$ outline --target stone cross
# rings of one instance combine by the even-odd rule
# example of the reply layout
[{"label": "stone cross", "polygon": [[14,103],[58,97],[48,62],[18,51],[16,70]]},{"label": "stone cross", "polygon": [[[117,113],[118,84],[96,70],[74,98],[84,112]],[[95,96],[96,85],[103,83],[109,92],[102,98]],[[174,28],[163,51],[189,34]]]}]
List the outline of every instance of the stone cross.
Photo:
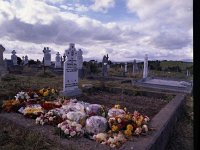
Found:
[{"label": "stone cross", "polygon": [[102,65],[102,76],[107,76],[108,74],[107,70],[108,60],[109,56],[108,58],[108,53],[106,57],[106,55],[103,56]]},{"label": "stone cross", "polygon": [[28,56],[27,55],[25,56],[24,65],[28,64]]},{"label": "stone cross", "polygon": [[55,68],[61,68],[61,58],[59,52],[57,52],[55,59]]},{"label": "stone cross", "polygon": [[134,59],[133,66],[133,74],[134,74],[138,71],[138,67],[136,61],[136,59]]},{"label": "stone cross", "polygon": [[82,69],[83,65],[83,58],[82,53],[83,53],[81,49],[78,49],[80,50],[76,53],[78,54],[77,57],[77,64],[78,62],[77,67],[78,69]]},{"label": "stone cross", "polygon": [[145,54],[144,63],[143,74],[143,78],[147,78],[148,74],[148,56],[149,55]]},{"label": "stone cross", "polygon": [[65,55],[67,56],[67,60],[64,63],[64,71],[63,88],[63,95],[66,96],[72,96],[79,95],[81,94],[81,90],[78,87],[78,75],[77,60],[77,56],[78,54],[76,50],[75,45],[74,43],[70,43],[69,47],[66,51],[65,49]]},{"label": "stone cross", "polygon": [[0,66],[3,66],[4,64],[3,55],[3,51],[4,53],[5,49],[0,43]]},{"label": "stone cross", "polygon": [[17,64],[17,60],[16,51],[15,50],[12,51],[11,60],[13,61],[13,65],[19,65]]},{"label": "stone cross", "polygon": [[125,64],[125,74],[127,71],[127,61]]},{"label": "stone cross", "polygon": [[44,52],[44,66],[50,66],[51,64],[51,53],[50,52],[52,51],[48,48],[50,47],[44,47],[43,54]]}]

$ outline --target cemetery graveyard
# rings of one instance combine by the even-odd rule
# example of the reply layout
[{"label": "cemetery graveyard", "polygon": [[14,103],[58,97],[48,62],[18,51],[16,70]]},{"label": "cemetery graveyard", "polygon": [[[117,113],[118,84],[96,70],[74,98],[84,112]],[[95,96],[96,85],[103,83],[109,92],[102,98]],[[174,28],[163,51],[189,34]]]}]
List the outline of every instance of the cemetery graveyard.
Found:
[{"label": "cemetery graveyard", "polygon": [[[188,71],[186,76],[178,82],[171,79],[163,77],[160,79],[149,78],[148,55],[145,53],[144,62],[139,64],[134,58],[134,62],[110,63],[108,59],[112,56],[104,55],[101,64],[94,61],[87,62],[83,62],[83,53],[81,49],[76,49],[75,43],[70,43],[68,48],[65,50],[63,55],[57,52],[55,56],[55,62],[52,64],[52,59],[51,48],[45,46],[43,51],[44,55],[42,63],[37,62],[31,65],[27,55],[23,57],[20,64],[17,60],[17,50],[13,50],[11,56],[11,60],[0,60],[1,70],[1,79],[0,83],[2,91],[0,92],[1,108],[0,120],[17,126],[26,128],[32,132],[42,133],[47,138],[54,141],[56,139],[62,142],[63,147],[71,145],[76,149],[81,149],[83,148],[76,145],[86,146],[84,149],[116,149],[148,149],[158,147],[161,149],[165,148],[171,132],[175,124],[174,119],[168,118],[171,116],[180,117],[182,107],[186,97],[186,93],[191,94],[192,86]],[[144,82],[147,84],[153,84],[165,86],[186,87],[187,92],[172,90],[157,90],[135,84],[137,82]],[[168,138],[165,142],[158,140],[164,137]],[[5,49],[1,44],[2,56]],[[163,135],[159,134],[162,130],[165,134]],[[159,119],[164,119],[160,124]],[[156,136],[160,138],[155,139]],[[173,111],[167,111],[168,109]]]}]

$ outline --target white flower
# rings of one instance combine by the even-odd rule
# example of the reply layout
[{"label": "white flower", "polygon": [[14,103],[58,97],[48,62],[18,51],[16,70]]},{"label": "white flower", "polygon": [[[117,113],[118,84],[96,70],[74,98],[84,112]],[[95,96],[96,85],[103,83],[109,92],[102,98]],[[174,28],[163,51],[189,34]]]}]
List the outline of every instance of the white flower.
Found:
[{"label": "white flower", "polygon": [[76,126],[77,123],[76,122],[72,122],[71,126]]},{"label": "white flower", "polygon": [[112,148],[115,148],[117,146],[114,144],[110,144],[111,149]]},{"label": "white flower", "polygon": [[62,125],[64,126],[61,126],[61,130],[65,131],[66,129],[66,125]]},{"label": "white flower", "polygon": [[60,122],[57,126],[59,129],[61,127],[61,123]]},{"label": "white flower", "polygon": [[35,92],[34,97],[34,98],[38,98],[39,97]]},{"label": "white flower", "polygon": [[143,125],[142,128],[145,132],[148,132],[148,129],[147,125]]},{"label": "white flower", "polygon": [[114,143],[115,142],[114,138],[111,138],[111,136],[108,140],[109,143]]},{"label": "white flower", "polygon": [[71,135],[72,137],[76,135],[76,133],[77,132],[73,131],[70,133],[70,137]]},{"label": "white flower", "polygon": [[80,124],[76,124],[76,127],[82,128],[82,125]]},{"label": "white flower", "polygon": [[76,131],[78,131],[78,132],[82,130],[80,127],[76,127]]},{"label": "white flower", "polygon": [[53,117],[49,117],[49,121],[53,121]]},{"label": "white flower", "polygon": [[63,114],[62,117],[64,119],[68,118],[67,117],[67,114]]},{"label": "white flower", "polygon": [[118,123],[121,123],[122,120],[119,118],[117,119]]},{"label": "white flower", "polygon": [[69,133],[69,129],[65,129],[67,130],[64,130],[64,133],[68,135]]},{"label": "white flower", "polygon": [[142,132],[142,128],[136,128],[135,132],[133,132],[137,135],[138,135]]}]

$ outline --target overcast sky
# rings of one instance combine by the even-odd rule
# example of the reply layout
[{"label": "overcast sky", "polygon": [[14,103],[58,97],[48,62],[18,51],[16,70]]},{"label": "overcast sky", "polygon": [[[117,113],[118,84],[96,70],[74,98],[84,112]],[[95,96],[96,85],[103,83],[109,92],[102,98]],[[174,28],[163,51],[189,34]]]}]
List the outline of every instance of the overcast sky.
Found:
[{"label": "overcast sky", "polygon": [[43,55],[42,51],[44,47],[50,47],[52,54],[52,60],[55,60],[55,56],[56,52],[64,53],[64,50],[68,48],[71,42],[75,43],[77,49],[82,47],[84,60],[96,59],[97,60],[102,60],[103,56],[108,53],[110,61],[131,61],[134,59],[143,59],[145,54],[148,54],[149,59],[163,59],[172,60],[193,59],[193,0],[0,0],[0,43],[7,49],[4,53],[4,58],[11,58],[11,50],[16,50],[18,56],[28,55],[30,59],[42,59]]}]

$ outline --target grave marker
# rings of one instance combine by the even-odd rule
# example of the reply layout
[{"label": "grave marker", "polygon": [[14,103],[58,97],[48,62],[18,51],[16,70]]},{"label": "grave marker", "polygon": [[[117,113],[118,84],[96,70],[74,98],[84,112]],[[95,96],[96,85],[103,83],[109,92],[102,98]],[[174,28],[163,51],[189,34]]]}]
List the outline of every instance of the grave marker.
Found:
[{"label": "grave marker", "polygon": [[106,55],[103,56],[102,65],[102,76],[107,76],[108,74],[107,70],[108,60],[109,56],[108,58],[108,53],[106,57]]},{"label": "grave marker", "polygon": [[13,63],[14,66],[18,65],[17,60],[16,51],[14,49],[12,52],[11,59]]},{"label": "grave marker", "polygon": [[55,60],[55,68],[61,68],[61,58],[59,52],[57,52]]},{"label": "grave marker", "polygon": [[149,55],[145,54],[144,63],[143,74],[143,78],[147,78],[148,74],[148,56]]},{"label": "grave marker", "polygon": [[44,66],[50,66],[51,64],[51,53],[50,52],[52,51],[48,48],[50,47],[44,47],[43,54],[44,52]]},{"label": "grave marker", "polygon": [[79,95],[81,94],[81,90],[78,87],[78,75],[77,60],[77,56],[78,54],[75,48],[75,44],[74,43],[70,43],[68,50],[65,50],[65,55],[67,56],[67,60],[64,63],[64,72],[63,87],[63,91],[61,93],[62,95],[67,96],[74,96]]}]

